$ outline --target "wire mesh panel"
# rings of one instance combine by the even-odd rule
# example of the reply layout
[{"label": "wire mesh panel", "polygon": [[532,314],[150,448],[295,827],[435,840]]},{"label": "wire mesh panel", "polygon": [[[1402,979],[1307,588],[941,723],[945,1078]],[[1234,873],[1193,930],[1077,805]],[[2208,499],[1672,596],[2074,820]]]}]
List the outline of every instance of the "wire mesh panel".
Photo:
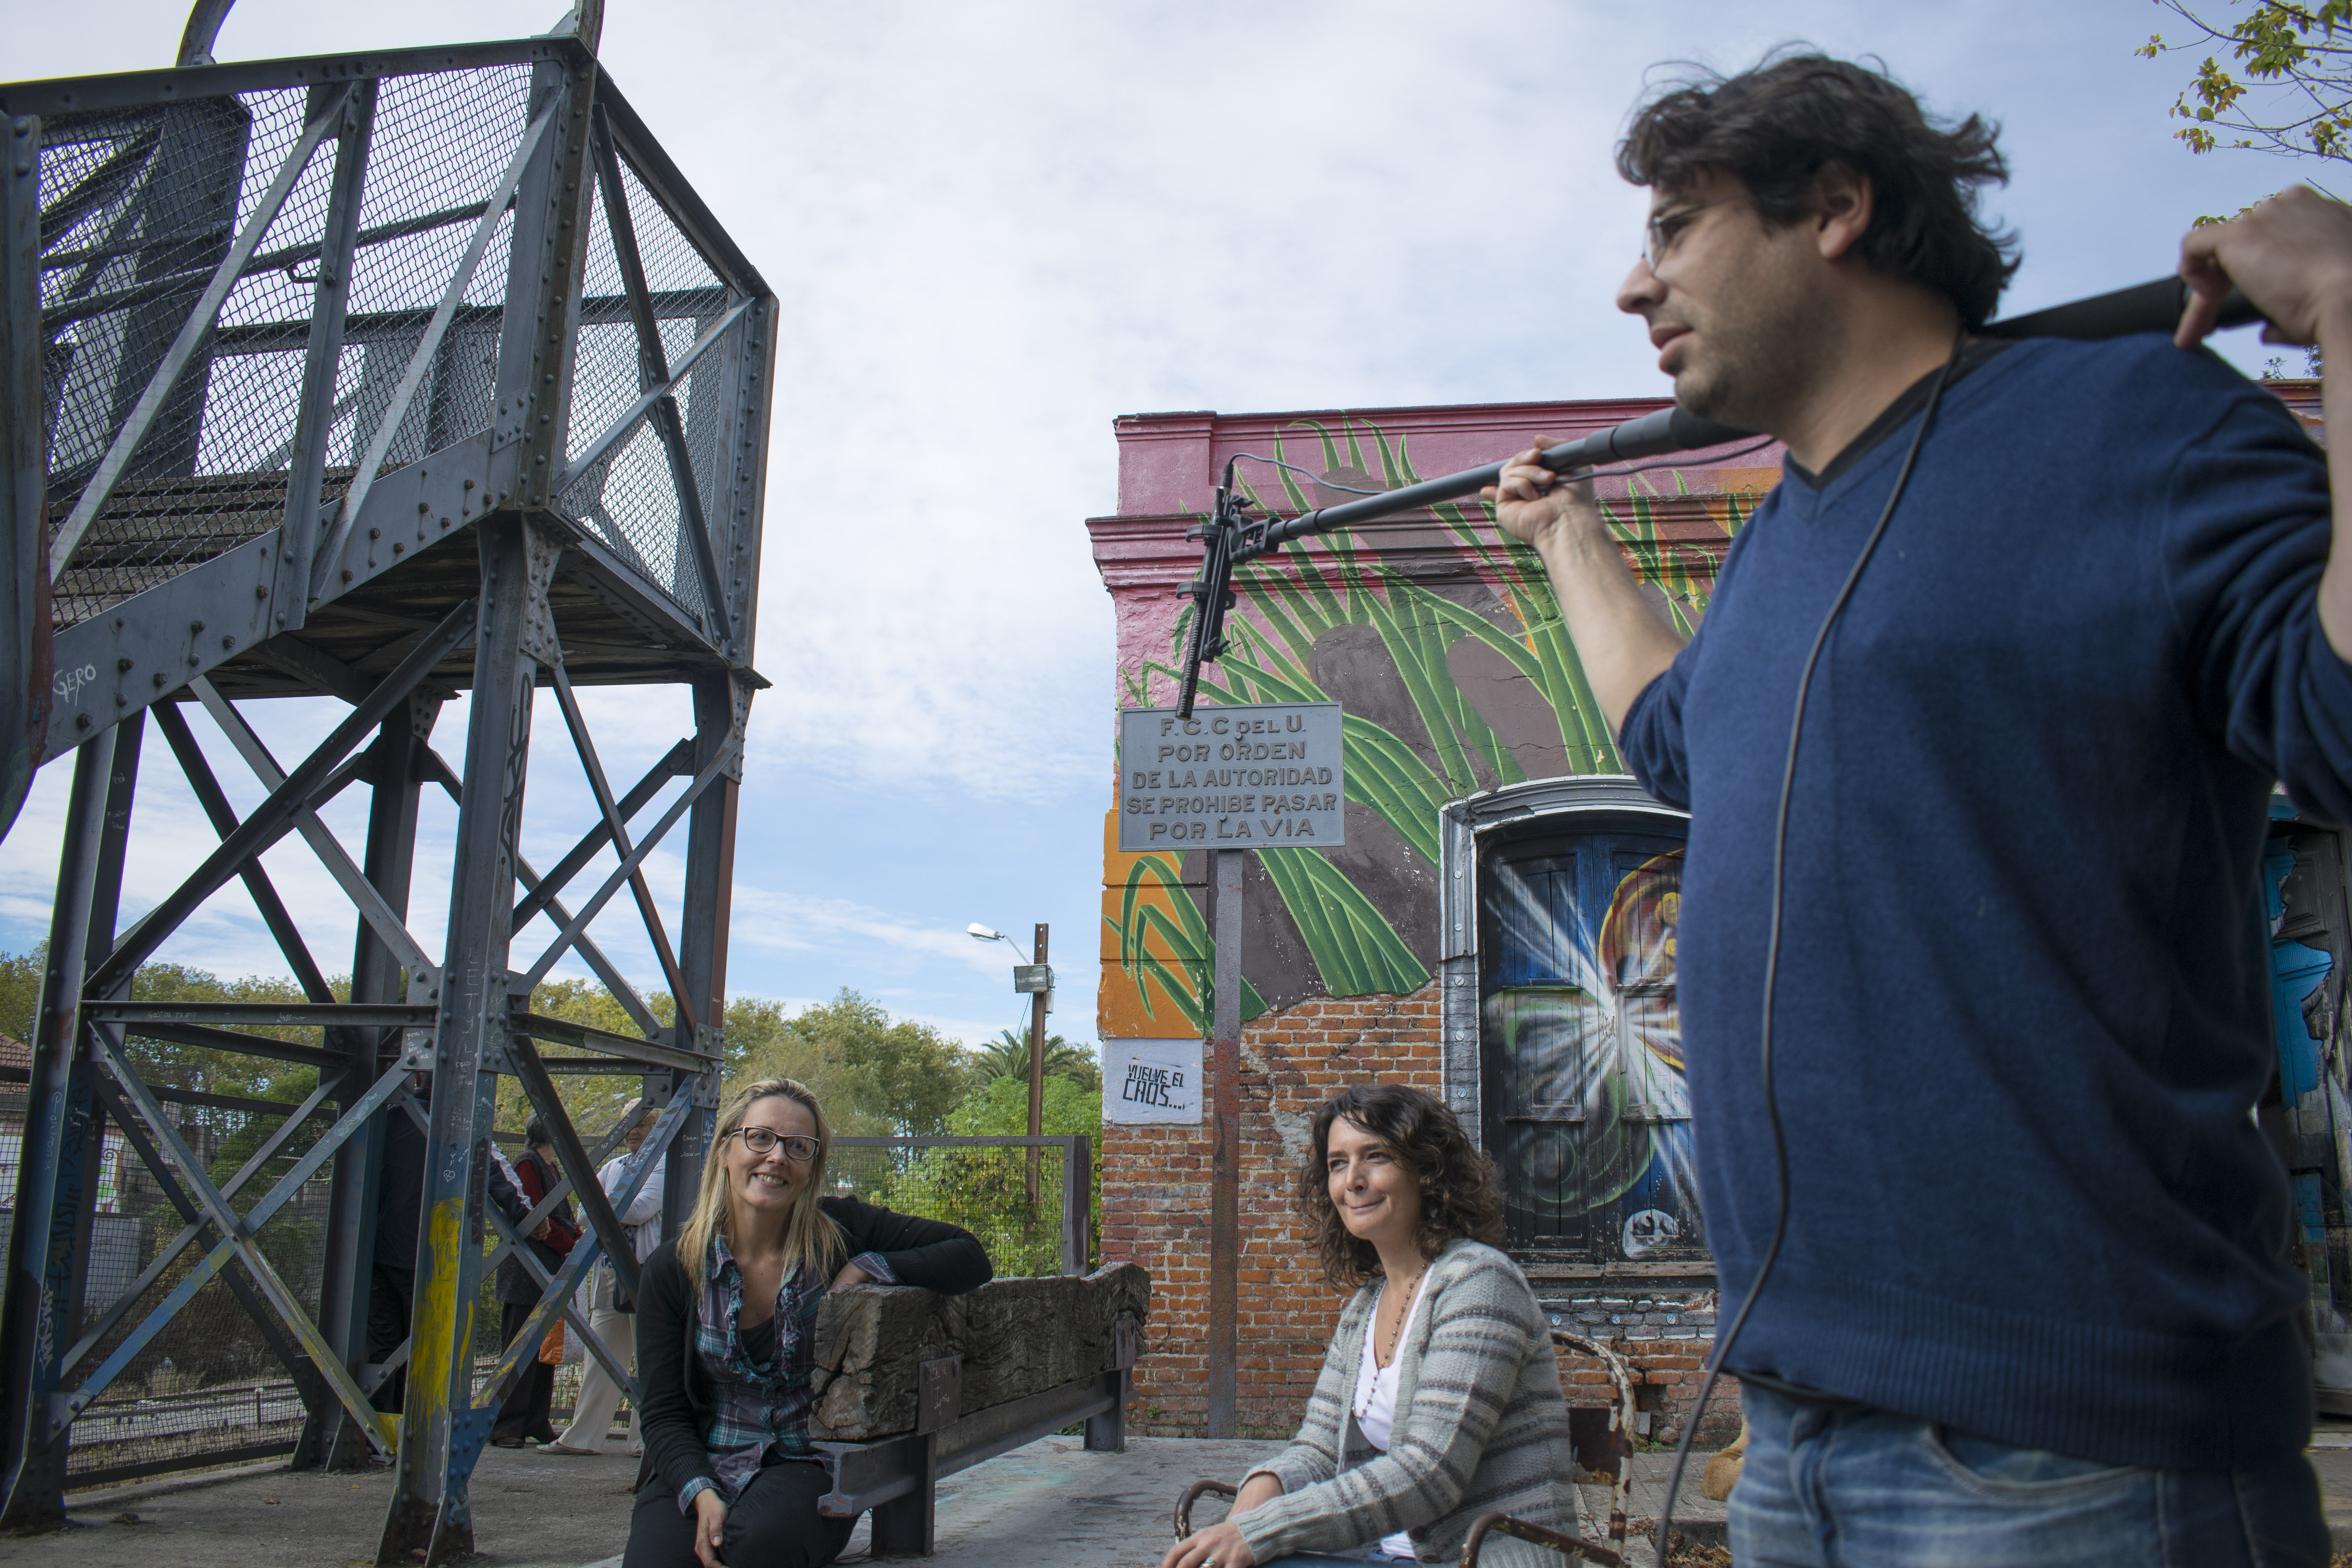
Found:
[{"label": "wire mesh panel", "polygon": [[[597,532],[622,559],[689,613],[703,613],[707,603],[685,528],[687,516],[664,440],[654,421],[646,416],[565,489],[555,503],[567,516]],[[639,401],[646,383],[621,258],[601,198],[592,205],[567,447],[584,453]],[[711,265],[678,229],[625,159],[621,161],[621,182],[665,358],[675,368],[736,301]],[[675,395],[686,436],[689,465],[708,514],[720,495],[732,390],[720,381],[747,328],[740,321],[695,363]]]},{"label": "wire mesh panel", "polygon": [[[67,1474],[80,1486],[292,1449],[305,1411],[267,1331],[238,1300],[229,1278],[217,1275],[199,1286],[184,1306],[147,1340],[72,1426]],[[198,1246],[185,1247],[132,1299],[121,1298],[185,1227],[181,1214],[141,1159],[121,1157],[112,1195],[116,1213],[97,1215],[81,1330],[85,1333],[113,1309],[120,1318],[79,1360],[78,1369],[95,1369],[128,1342],[152,1310],[193,1279],[205,1254]],[[328,1182],[312,1179],[256,1234],[259,1249],[305,1308],[315,1315],[323,1273]],[[226,1183],[279,1126],[282,1116],[172,1106],[173,1125],[217,1184]],[[268,1187],[327,1123],[316,1118],[249,1179],[236,1202],[241,1209]]]},{"label": "wire mesh panel", "polygon": [[[1064,1273],[1070,1143],[1058,1140],[1030,1148],[992,1141],[913,1139],[834,1141],[825,1174],[827,1191],[904,1213],[959,1225],[981,1242],[1000,1277],[1051,1275]],[[1099,1209],[1091,1194],[1095,1172],[1077,1173],[1078,1216],[1087,1226],[1087,1259],[1089,1267],[1097,1248],[1090,1216]]]},{"label": "wire mesh panel", "polygon": [[[289,88],[63,118],[44,126],[42,295],[52,518],[68,518],[242,231],[299,152],[308,118],[332,101],[307,88]],[[324,136],[300,163],[290,192],[258,242],[57,585],[56,625],[65,627],[276,526],[283,514],[336,158],[336,139]],[[325,459],[331,466],[325,500],[338,497],[376,432],[525,129],[531,69],[510,66],[394,78],[382,83],[362,190],[360,225]],[[386,451],[385,466],[406,464],[488,426],[510,216],[503,214]]]}]

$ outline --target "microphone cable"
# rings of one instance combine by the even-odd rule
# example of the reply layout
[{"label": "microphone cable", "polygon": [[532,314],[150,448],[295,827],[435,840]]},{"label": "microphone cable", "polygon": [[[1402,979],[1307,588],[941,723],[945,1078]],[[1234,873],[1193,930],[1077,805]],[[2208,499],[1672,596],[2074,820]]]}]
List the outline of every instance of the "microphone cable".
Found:
[{"label": "microphone cable", "polygon": [[1787,833],[1803,723],[1812,676],[1828,637],[1884,536],[1910,480],[1917,458],[1968,341],[1964,329],[1931,386],[1919,423],[1885,505],[1814,637],[1799,679],[1775,821],[1770,900],[1759,1038],[1759,1067],[1776,1172],[1776,1212],[1769,1246],[1738,1310],[1717,1343],[1679,1441],[1654,1541],[1656,1563],[1666,1565],[1668,1534],[1696,1433],[1734,1346],[1776,1265],[1786,1235],[1790,1211],[1790,1180],[1787,1141],[1777,1099],[1774,1072],[1774,1008],[1783,928]]}]

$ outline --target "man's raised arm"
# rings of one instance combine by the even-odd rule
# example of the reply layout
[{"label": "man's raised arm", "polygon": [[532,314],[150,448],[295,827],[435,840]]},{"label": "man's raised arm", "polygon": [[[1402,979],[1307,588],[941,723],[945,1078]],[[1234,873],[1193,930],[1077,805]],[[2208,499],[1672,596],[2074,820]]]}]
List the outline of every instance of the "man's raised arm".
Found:
[{"label": "man's raised arm", "polygon": [[1685,640],[1643,597],[1639,584],[1607,530],[1588,479],[1564,480],[1536,461],[1538,451],[1558,442],[1540,437],[1536,447],[1517,456],[1503,470],[1498,486],[1486,488],[1482,496],[1495,503],[1497,523],[1507,533],[1535,549],[1543,562],[1589,682],[1614,734],[1621,730],[1627,711],[1640,693],[1671,665]]},{"label": "man's raised arm", "polygon": [[[2180,272],[2196,291],[2175,338],[2184,347],[2193,346],[2215,327],[2222,297],[2233,282],[2268,319],[2264,342],[2319,346],[2336,373],[2325,378],[2323,408],[2331,437],[2352,427],[2345,407],[2352,384],[2340,367],[2352,363],[2352,209],[2304,185],[2273,196],[2231,222],[2192,229],[2183,241]],[[2337,657],[2352,662],[2352,439],[2336,438],[2328,447],[2334,517],[2334,545],[2317,593],[2323,631]]]}]

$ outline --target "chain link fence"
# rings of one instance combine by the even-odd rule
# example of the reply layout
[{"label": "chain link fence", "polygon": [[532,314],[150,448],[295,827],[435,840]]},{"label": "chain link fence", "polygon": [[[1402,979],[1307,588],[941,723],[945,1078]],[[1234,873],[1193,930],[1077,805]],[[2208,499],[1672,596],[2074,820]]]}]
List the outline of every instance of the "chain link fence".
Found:
[{"label": "chain link fence", "polygon": [[[556,500],[562,512],[596,531],[615,552],[690,614],[703,614],[707,601],[686,528],[688,521],[667,444],[653,418],[643,418],[582,473]],[[569,447],[583,452],[628,413],[643,395],[645,375],[621,258],[601,188],[591,212],[570,418]],[[673,373],[688,351],[714,328],[733,301],[717,273],[644,184],[622,153],[620,184],[662,353]],[[721,466],[729,444],[733,363],[749,327],[740,320],[697,361],[675,393],[689,468],[709,524],[728,488]]]},{"label": "chain link fence", "polygon": [[[43,125],[41,284],[52,517],[68,518],[248,222],[299,150],[313,92],[292,87],[63,118]],[[235,277],[212,331],[201,339],[55,588],[55,625],[65,627],[278,526],[287,501],[302,375],[338,153],[329,134],[300,162],[290,193]],[[391,79],[383,83],[374,120],[331,426],[324,440],[325,500],[340,498],[373,437],[525,126],[530,68],[499,67]],[[488,425],[510,217],[501,215],[453,323],[385,453],[387,468],[414,461]]]},{"label": "chain link fence", "polygon": [[[299,157],[314,92],[305,86],[67,116],[43,125],[41,287],[51,516],[68,519],[272,185],[291,169],[292,185],[86,532],[54,589],[55,626],[65,628],[278,526],[289,498],[302,383],[338,153],[332,133]],[[415,462],[490,426],[513,215],[488,205],[528,126],[532,68],[505,65],[383,79],[367,149],[359,230],[323,452],[323,503],[339,500],[379,433],[478,225],[490,220],[489,242],[383,453],[381,473]],[[706,595],[671,456],[654,420],[642,417],[567,488],[556,504],[691,616],[704,614]],[[627,282],[600,188],[588,203],[589,238],[570,405],[569,449],[582,452],[636,405],[646,384]],[[663,354],[674,368],[740,299],[630,162],[623,146],[620,182]],[[737,378],[750,325],[740,319],[695,363],[675,391],[686,458],[725,584]]]},{"label": "chain link fence", "polygon": [[[305,1414],[278,1348],[289,1340],[271,1316],[267,1328],[239,1296],[259,1302],[242,1263],[232,1261],[216,1273],[205,1268],[205,1248],[181,1241],[187,1223],[121,1128],[110,1121],[100,1151],[97,1212],[92,1215],[82,1300],[68,1351],[70,1377],[120,1358],[124,1363],[103,1396],[84,1409],[70,1429],[67,1470],[71,1486],[90,1486],[174,1470],[290,1452]],[[168,1104],[172,1125],[216,1184],[227,1185],[249,1163],[253,1173],[229,1196],[242,1209],[269,1187],[310,1140],[298,1131],[288,1149],[255,1163],[254,1157],[284,1121],[284,1111]],[[254,1235],[262,1256],[315,1319],[322,1278],[329,1185],[323,1176],[310,1181]],[[0,1134],[0,1186],[11,1192],[21,1146],[22,1092],[0,1096],[0,1112],[12,1125]],[[152,1331],[148,1318],[182,1296],[186,1303]],[[13,1226],[14,1215],[0,1211],[0,1244]],[[313,1134],[328,1123],[321,1114],[309,1127]]]},{"label": "chain link fence", "polygon": [[904,1213],[951,1222],[972,1233],[983,1244],[999,1277],[1088,1273],[1098,1249],[1099,1172],[1090,1137],[834,1138],[825,1177],[827,1190]]}]

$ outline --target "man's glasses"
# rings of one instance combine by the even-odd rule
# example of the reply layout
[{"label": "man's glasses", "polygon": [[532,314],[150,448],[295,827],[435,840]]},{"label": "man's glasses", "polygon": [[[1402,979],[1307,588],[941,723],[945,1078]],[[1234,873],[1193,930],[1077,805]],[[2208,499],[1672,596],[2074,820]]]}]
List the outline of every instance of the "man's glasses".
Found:
[{"label": "man's glasses", "polygon": [[1736,196],[1727,196],[1655,213],[1651,216],[1646,226],[1643,256],[1645,265],[1654,272],[1670,253],[1696,214],[1717,205],[1741,199]]},{"label": "man's glasses", "polygon": [[814,1159],[820,1147],[817,1138],[802,1135],[783,1136],[768,1128],[756,1126],[733,1130],[722,1137],[740,1137],[747,1152],[756,1156],[764,1156],[773,1152],[781,1145],[786,1158],[795,1163],[807,1163]]}]

